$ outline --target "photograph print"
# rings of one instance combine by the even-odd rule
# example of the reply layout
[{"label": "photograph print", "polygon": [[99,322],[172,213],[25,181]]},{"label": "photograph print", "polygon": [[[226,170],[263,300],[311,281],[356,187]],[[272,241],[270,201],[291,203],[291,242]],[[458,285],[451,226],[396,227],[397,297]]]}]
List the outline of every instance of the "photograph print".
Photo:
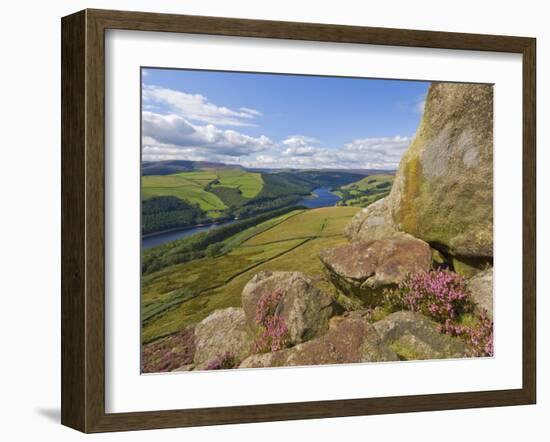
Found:
[{"label": "photograph print", "polygon": [[151,67],[141,69],[141,373],[153,373],[386,362],[493,357],[493,85],[483,84],[194,70]]}]

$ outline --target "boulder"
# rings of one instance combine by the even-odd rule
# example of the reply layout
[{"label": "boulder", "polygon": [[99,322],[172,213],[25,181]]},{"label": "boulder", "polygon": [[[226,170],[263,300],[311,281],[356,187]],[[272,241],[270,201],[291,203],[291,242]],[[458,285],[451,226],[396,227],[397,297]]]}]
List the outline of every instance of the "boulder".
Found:
[{"label": "boulder", "polygon": [[414,139],[402,158],[389,196],[366,208],[353,218],[346,230],[347,236],[353,241],[380,239],[393,235],[393,231],[403,231],[423,240],[440,250],[453,256],[486,258],[493,257],[493,89],[492,85],[440,83],[434,82],[429,89],[422,119]]},{"label": "boulder", "polygon": [[347,225],[345,228],[345,234],[350,241],[357,241],[382,239],[394,236],[398,231],[396,225],[394,224],[390,208],[388,204],[388,198],[386,197],[371,204],[357,213]]},{"label": "boulder", "polygon": [[459,338],[444,334],[439,332],[437,323],[419,313],[408,311],[398,311],[373,324],[383,343],[387,345],[398,354],[401,359],[412,360],[455,358],[464,357],[466,349],[463,341]]},{"label": "boulder", "polygon": [[278,272],[264,271],[255,275],[244,288],[242,294],[242,304],[248,325],[254,330],[258,329],[255,318],[258,302],[262,296],[279,290],[282,294],[275,311],[285,321],[289,335],[289,345],[294,345],[314,338],[322,334],[328,329],[329,319],[333,316],[342,312],[342,307],[336,302],[334,297],[321,290],[316,284],[314,279],[301,272]]},{"label": "boulder", "polygon": [[391,349],[382,343],[374,327],[365,320],[359,317],[346,317],[325,334],[315,339],[295,346],[291,348],[271,353],[253,355],[243,361],[239,368],[251,368],[312,365],[337,364],[367,362],[398,361],[398,357]]},{"label": "boulder", "polygon": [[423,241],[406,234],[401,234],[395,237],[378,240],[362,241],[334,248],[322,250],[319,255],[328,273],[329,277],[336,286],[345,293],[349,293],[360,298],[368,306],[376,306],[381,300],[382,290],[386,287],[396,286],[407,274],[430,270],[431,262],[431,251],[429,245]]},{"label": "boulder", "polygon": [[492,321],[493,317],[493,267],[479,273],[468,281],[468,286],[478,314],[484,309],[487,313],[488,316]]},{"label": "boulder", "polygon": [[195,353],[194,358],[195,370],[205,369],[209,362],[220,356],[228,353],[234,357],[237,361],[242,361],[250,354],[252,342],[252,337],[246,323],[244,309],[231,307],[226,309],[216,310],[195,326]]},{"label": "boulder", "polygon": [[432,83],[427,98],[423,117],[414,139],[401,160],[389,198],[393,222],[402,230],[437,246],[450,254],[468,257],[489,257],[493,255],[493,90],[492,85],[439,83]]}]

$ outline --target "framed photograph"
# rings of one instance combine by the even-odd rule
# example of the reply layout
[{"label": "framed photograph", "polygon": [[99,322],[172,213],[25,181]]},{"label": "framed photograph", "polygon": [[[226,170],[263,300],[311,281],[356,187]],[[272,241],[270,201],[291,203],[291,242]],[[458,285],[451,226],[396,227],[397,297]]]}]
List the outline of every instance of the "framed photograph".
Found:
[{"label": "framed photograph", "polygon": [[87,10],[62,18],[62,423],[84,432],[98,432],[531,404],[536,401],[535,283],[536,277],[535,38],[97,10]]}]

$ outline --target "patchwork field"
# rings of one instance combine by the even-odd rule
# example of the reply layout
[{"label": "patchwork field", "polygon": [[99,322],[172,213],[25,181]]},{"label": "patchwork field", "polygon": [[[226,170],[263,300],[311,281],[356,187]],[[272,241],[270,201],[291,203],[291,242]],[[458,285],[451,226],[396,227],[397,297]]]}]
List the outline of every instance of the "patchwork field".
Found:
[{"label": "patchwork field", "polygon": [[382,198],[389,194],[393,182],[394,176],[389,174],[378,174],[374,175],[370,175],[356,182],[342,186],[337,190],[333,191],[343,199],[337,205],[359,207],[365,207]]},{"label": "patchwork field", "polygon": [[229,208],[218,192],[213,192],[212,188],[224,188],[237,190],[242,198],[249,199],[254,197],[262,190],[263,184],[261,174],[248,172],[237,169],[222,169],[218,170],[206,170],[183,172],[169,175],[155,176],[142,176],[142,199],[163,196],[175,196],[192,205],[198,204],[201,209],[210,217],[215,218],[219,215],[219,211]]},{"label": "patchwork field", "polygon": [[317,256],[319,250],[347,242],[343,234],[344,226],[359,209],[351,207],[327,207],[316,209],[291,212],[240,232],[227,240],[232,243],[231,251],[220,256],[201,259],[168,267],[144,276],[142,280],[142,318],[143,322],[142,341],[148,342],[165,335],[181,330],[187,326],[198,322],[216,309],[240,305],[240,295],[245,284],[258,272],[264,270],[299,270],[312,275],[322,276],[322,265]]}]

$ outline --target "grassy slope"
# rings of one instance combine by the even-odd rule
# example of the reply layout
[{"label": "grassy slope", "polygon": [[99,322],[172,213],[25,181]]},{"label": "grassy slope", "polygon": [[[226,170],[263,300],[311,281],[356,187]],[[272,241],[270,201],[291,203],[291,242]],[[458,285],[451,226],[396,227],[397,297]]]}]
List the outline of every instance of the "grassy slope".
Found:
[{"label": "grassy slope", "polygon": [[381,174],[375,175],[370,175],[364,178],[359,181],[343,186],[344,189],[352,189],[367,190],[372,189],[378,184],[387,181],[393,182],[394,177],[393,175]]},{"label": "grassy slope", "polygon": [[261,174],[259,173],[244,172],[239,170],[226,170],[222,171],[219,171],[219,184],[214,185],[213,187],[220,186],[239,189],[244,198],[250,199],[254,197],[262,190],[263,182]]},{"label": "grassy slope", "polygon": [[191,204],[198,204],[202,210],[206,211],[209,216],[214,217],[219,215],[219,211],[227,208],[226,204],[215,194],[204,189],[215,180],[220,182],[214,186],[220,186],[239,189],[245,198],[252,198],[260,192],[263,186],[263,182],[260,174],[230,169],[222,169],[218,170],[209,170],[185,172],[170,175],[156,176],[142,176],[142,197],[146,199],[156,196],[176,196]]},{"label": "grassy slope", "polygon": [[[338,190],[334,191],[334,193],[345,199],[338,204],[341,205],[359,207],[365,207],[383,197],[387,195],[391,189],[391,185],[395,176],[387,174],[378,174],[376,175],[370,175],[356,182],[343,186]],[[376,187],[379,185],[384,183],[390,183],[388,187],[381,189]]]},{"label": "grassy slope", "polygon": [[144,325],[142,337],[145,343],[166,334],[175,332],[201,320],[215,309],[241,305],[240,296],[244,285],[258,272],[264,270],[299,270],[312,275],[322,275],[322,266],[316,254],[322,249],[344,243],[343,228],[358,209],[345,207],[328,207],[313,210],[293,212],[242,232],[229,239],[240,244],[228,254],[213,258],[209,258],[169,267],[144,277],[142,283],[142,311],[148,313],[160,311],[168,305],[173,307],[156,316],[152,316]]}]

